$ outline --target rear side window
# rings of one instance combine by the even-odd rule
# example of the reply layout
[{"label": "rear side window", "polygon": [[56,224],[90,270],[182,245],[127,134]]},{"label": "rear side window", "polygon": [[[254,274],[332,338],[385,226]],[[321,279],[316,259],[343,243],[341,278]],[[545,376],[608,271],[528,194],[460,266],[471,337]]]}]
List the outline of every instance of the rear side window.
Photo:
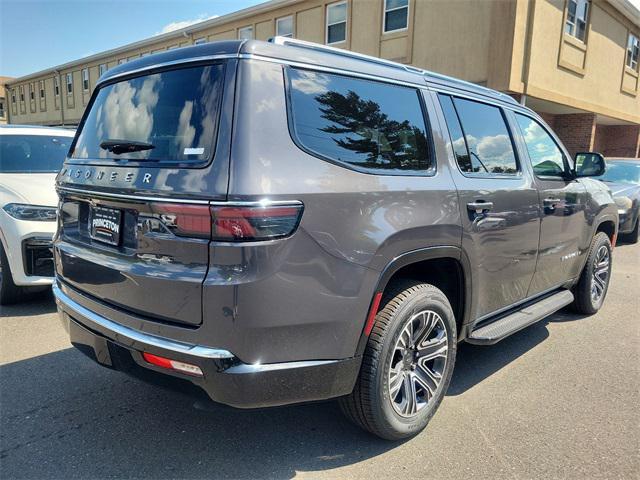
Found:
[{"label": "rear side window", "polygon": [[158,162],[200,163],[211,158],[214,150],[219,117],[223,83],[223,65],[217,64],[166,71],[133,78],[106,85],[99,90],[84,121],[71,156],[76,159],[107,159]]},{"label": "rear side window", "polygon": [[512,141],[504,118],[500,108],[474,101],[443,95],[439,95],[440,100],[449,130],[453,149],[461,171],[465,173],[484,175],[512,175],[518,173],[518,168]]},{"label": "rear side window", "polygon": [[539,176],[564,176],[566,169],[565,158],[561,150],[547,131],[536,121],[529,117],[516,113],[515,115],[523,136],[524,141],[533,167],[534,173]]},{"label": "rear side window", "polygon": [[337,75],[290,68],[287,72],[290,103],[290,120],[294,137],[299,146],[313,154],[360,171],[391,175],[424,174],[434,167],[431,157],[424,116],[418,90],[411,88]]}]

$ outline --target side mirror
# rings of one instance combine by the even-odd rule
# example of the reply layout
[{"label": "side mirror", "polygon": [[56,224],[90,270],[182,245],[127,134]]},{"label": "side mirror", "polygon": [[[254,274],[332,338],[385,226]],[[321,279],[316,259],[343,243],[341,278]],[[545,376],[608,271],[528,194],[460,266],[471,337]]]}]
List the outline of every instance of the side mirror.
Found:
[{"label": "side mirror", "polygon": [[606,166],[604,158],[600,153],[592,152],[578,152],[575,157],[575,167],[576,177],[595,177],[603,175],[606,169]]}]

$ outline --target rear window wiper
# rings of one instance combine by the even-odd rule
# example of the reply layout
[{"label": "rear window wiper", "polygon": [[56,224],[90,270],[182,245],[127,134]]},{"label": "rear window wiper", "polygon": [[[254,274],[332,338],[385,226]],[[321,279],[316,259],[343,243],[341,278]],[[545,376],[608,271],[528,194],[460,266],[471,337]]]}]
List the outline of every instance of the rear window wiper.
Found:
[{"label": "rear window wiper", "polygon": [[117,155],[124,153],[129,153],[154,149],[155,147],[153,144],[142,142],[126,140],[113,139],[109,139],[100,143],[100,148],[104,149]]}]

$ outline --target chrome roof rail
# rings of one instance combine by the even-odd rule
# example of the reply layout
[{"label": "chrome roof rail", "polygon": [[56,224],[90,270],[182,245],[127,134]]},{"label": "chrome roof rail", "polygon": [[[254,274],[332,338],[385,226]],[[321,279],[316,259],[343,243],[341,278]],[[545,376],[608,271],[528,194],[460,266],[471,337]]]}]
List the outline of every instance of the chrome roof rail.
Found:
[{"label": "chrome roof rail", "polygon": [[356,59],[414,73],[422,73],[422,70],[412,66],[408,66],[403,64],[360,53],[329,46],[292,38],[279,36],[275,36],[267,40],[271,43],[284,46],[288,45],[311,50],[339,55],[348,58]]},{"label": "chrome roof rail", "polygon": [[431,80],[438,83],[449,82],[454,86],[457,85],[468,90],[491,97],[498,98],[510,103],[519,103],[509,95],[471,82],[422,69],[411,65],[406,65],[372,56],[351,51],[288,37],[277,36],[269,38],[269,42],[277,45],[286,46],[288,45],[315,51],[339,55],[343,57],[355,59],[400,70],[418,75],[420,75],[425,82]]}]

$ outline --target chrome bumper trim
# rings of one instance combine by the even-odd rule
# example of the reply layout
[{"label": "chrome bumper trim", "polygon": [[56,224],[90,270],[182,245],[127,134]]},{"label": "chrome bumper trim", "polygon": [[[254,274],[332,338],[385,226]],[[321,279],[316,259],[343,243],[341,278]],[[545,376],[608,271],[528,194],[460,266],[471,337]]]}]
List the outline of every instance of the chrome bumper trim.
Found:
[{"label": "chrome bumper trim", "polygon": [[62,291],[55,281],[52,287],[56,302],[60,309],[64,311],[69,310],[77,314],[84,319],[110,331],[114,333],[115,339],[119,341],[127,340],[130,342],[137,342],[162,349],[203,358],[212,359],[227,359],[234,358],[233,354],[227,350],[179,342],[166,338],[148,334],[138,331],[122,325],[98,315],[74,301]]}]

